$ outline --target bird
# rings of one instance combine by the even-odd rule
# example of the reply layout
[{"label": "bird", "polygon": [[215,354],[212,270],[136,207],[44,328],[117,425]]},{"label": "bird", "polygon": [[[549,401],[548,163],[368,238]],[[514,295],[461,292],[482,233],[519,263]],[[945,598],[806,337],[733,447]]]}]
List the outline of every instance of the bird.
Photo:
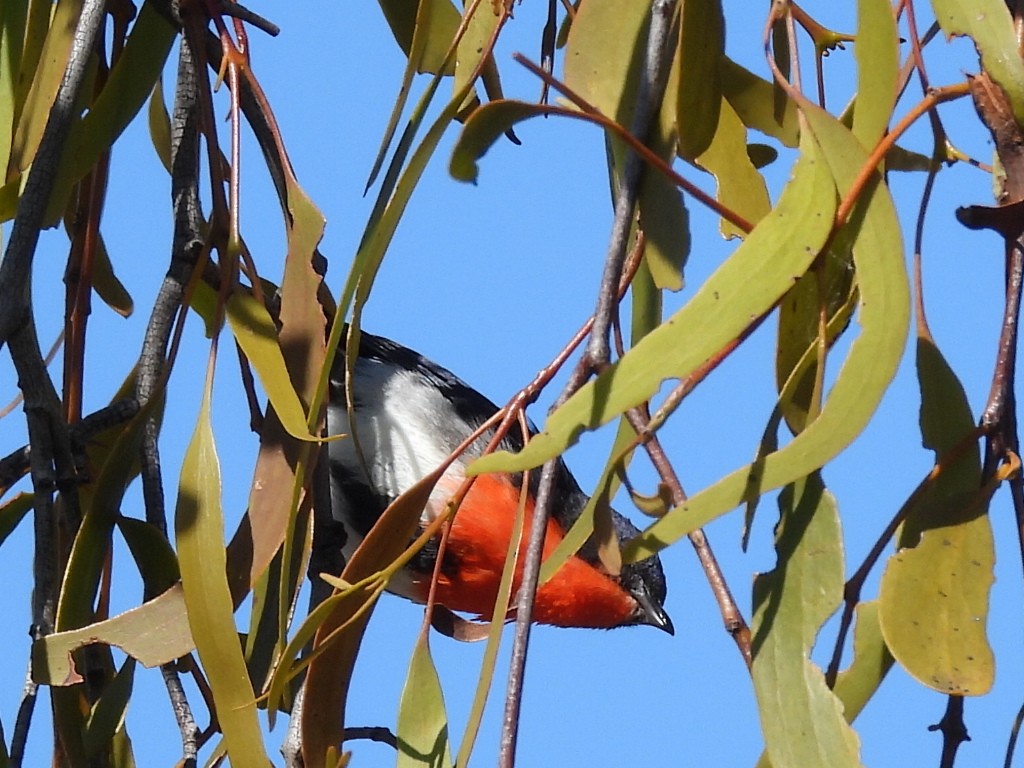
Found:
[{"label": "bird", "polygon": [[[343,554],[346,562],[387,506],[417,481],[438,468],[469,435],[498,411],[498,406],[447,369],[395,341],[361,331],[358,354],[346,389],[344,351],[337,352],[332,368],[327,409],[328,434],[355,436],[328,442],[332,515],[344,528]],[[649,625],[674,635],[674,626],[664,607],[667,589],[663,566],[657,555],[635,563],[624,564],[616,577],[602,568],[595,544],[590,540],[536,591],[532,621],[553,626],[604,629],[633,625]],[[435,601],[452,611],[489,619],[492,612],[522,490],[523,474],[494,474],[480,475],[452,519],[435,590]],[[552,552],[589,500],[561,458],[556,461],[551,508],[543,551],[544,558]],[[387,585],[390,592],[421,604],[426,602],[439,549],[437,540],[429,542]],[[482,454],[494,433],[491,428],[446,470],[433,490],[420,518],[420,531],[441,512],[465,478],[466,465]],[[612,509],[611,516],[619,542],[626,542],[640,532],[627,518]],[[530,527],[540,472],[529,473],[523,545]],[[515,452],[523,448],[523,434],[515,424],[498,447]],[[518,590],[522,572],[521,558],[512,584]],[[351,393],[351,410],[345,392]]]}]

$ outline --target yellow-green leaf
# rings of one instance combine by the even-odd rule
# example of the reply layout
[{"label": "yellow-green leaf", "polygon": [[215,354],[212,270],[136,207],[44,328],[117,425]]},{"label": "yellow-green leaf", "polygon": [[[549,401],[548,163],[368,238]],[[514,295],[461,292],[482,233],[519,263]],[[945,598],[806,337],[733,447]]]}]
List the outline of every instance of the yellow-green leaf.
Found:
[{"label": "yellow-green leaf", "polygon": [[104,690],[99,700],[93,706],[82,738],[87,755],[94,758],[100,755],[102,751],[110,748],[118,733],[123,728],[126,711],[132,692],[136,662],[130,655],[125,661]]},{"label": "yellow-green leaf", "polygon": [[[38,67],[33,70],[34,75],[15,130],[10,160],[12,170],[25,171],[33,160],[66,67],[76,26],[82,7],[82,0],[66,0],[53,7],[53,16],[43,44]],[[27,71],[25,81],[30,80]]]},{"label": "yellow-green leaf", "polygon": [[[771,204],[764,179],[754,166],[747,151],[747,131],[728,101],[723,101],[720,106],[716,133],[707,149],[696,159],[696,163],[714,176],[717,183],[717,199],[726,207],[753,223],[760,221],[770,210]],[[720,219],[720,231],[724,237],[744,237],[747,233],[725,219]]]},{"label": "yellow-green leaf", "polygon": [[46,221],[56,221],[66,207],[66,200],[73,184],[83,177],[104,152],[108,150],[143,106],[162,70],[178,31],[157,9],[152,0],[142,6],[120,57],[111,71],[104,87],[83,118],[72,124],[46,215]]},{"label": "yellow-green leaf", "polygon": [[290,435],[301,440],[319,440],[309,433],[306,412],[296,392],[296,385],[292,382],[278,339],[278,330],[266,309],[248,293],[235,292],[229,298],[227,304],[227,318],[234,337],[252,365],[280,421]]},{"label": "yellow-green leaf", "polygon": [[854,48],[858,67],[858,90],[852,128],[854,134],[868,151],[872,150],[887,129],[897,95],[897,82],[899,66],[899,42],[895,14],[891,3],[887,0],[858,0],[858,29]]},{"label": "yellow-green leaf", "polygon": [[[909,673],[924,684],[944,692],[977,696],[988,691],[994,679],[994,658],[986,636],[989,591],[994,578],[994,543],[987,507],[996,484],[981,487],[982,467],[976,443],[951,461],[914,497],[899,536],[899,550],[888,562],[882,578],[879,619],[881,628],[892,654]],[[917,367],[921,393],[921,427],[924,445],[935,452],[937,461],[974,433],[974,419],[962,386],[922,323],[918,340]]]},{"label": "yellow-green leaf", "polygon": [[893,664],[893,657],[889,652],[882,635],[879,619],[879,601],[860,602],[855,609],[856,619],[853,648],[854,657],[851,665],[837,676],[834,692],[844,706],[844,714],[848,722],[852,722],[858,716],[877,689]]},{"label": "yellow-green leaf", "polygon": [[233,616],[233,605],[227,582],[219,464],[210,417],[211,383],[208,379],[195,430],[183,459],[175,517],[175,530],[188,620],[199,656],[211,688],[219,724],[227,742],[228,753],[233,764],[257,767],[269,765],[270,761],[264,751],[253,690],[246,668]]},{"label": "yellow-green leaf", "polygon": [[608,117],[628,126],[634,100],[627,95],[636,88],[636,76],[643,53],[642,32],[649,23],[650,0],[589,0],[580,6],[569,33],[565,57],[565,81],[568,86]]},{"label": "yellow-green leaf", "polygon": [[705,152],[710,145],[718,127],[719,111],[722,102],[720,61],[724,53],[725,37],[725,24],[720,0],[687,0],[683,3],[680,27],[679,48],[681,67],[677,96],[677,119],[680,156],[691,161]]},{"label": "yellow-green leaf", "polygon": [[81,682],[71,663],[71,652],[91,643],[98,642],[117,647],[147,667],[155,667],[189,654],[195,647],[188,624],[183,591],[180,585],[176,585],[156,598],[116,616],[81,628],[49,635],[33,643],[32,678],[41,685],[62,686]]},{"label": "yellow-green leaf", "polygon": [[536,466],[567,449],[584,429],[593,429],[652,396],[666,378],[684,378],[745,329],[752,318],[766,312],[801,273],[812,263],[830,231],[835,203],[835,190],[831,175],[813,143],[808,144],[778,205],[697,292],[693,298],[671,318],[641,340],[603,374],[580,390],[550,416],[543,431],[534,437],[519,455],[501,451],[474,461],[469,470],[475,474],[496,471],[519,471]]},{"label": "yellow-green leaf", "polygon": [[157,77],[150,98],[147,113],[149,131],[152,144],[161,162],[168,173],[172,173],[171,156],[171,131],[169,115],[164,101],[162,81]]},{"label": "yellow-green leaf", "polygon": [[[860,292],[860,336],[854,341],[818,419],[782,449],[736,471],[666,514],[624,548],[624,558],[633,561],[649,556],[730,509],[770,489],[784,485],[824,465],[850,443],[867,424],[892,379],[902,357],[909,321],[909,291],[898,221],[889,191],[877,176],[861,204],[861,211],[846,226],[853,245],[853,256]],[[848,189],[866,162],[867,154],[853,135],[833,117],[806,102],[802,106],[814,138],[808,143],[821,146],[813,155],[831,168],[841,192]],[[796,230],[807,231],[806,219],[792,219],[788,226]],[[775,215],[774,211],[746,242],[749,243]],[[789,183],[784,198],[796,181]]]},{"label": "yellow-green leaf", "polygon": [[968,3],[961,0],[932,0],[935,18],[948,38],[964,35],[972,38],[979,52],[983,68],[1002,88],[1009,99],[1017,124],[1024,125],[1024,61],[1021,57],[1014,22],[1004,0],[972,0]]},{"label": "yellow-green leaf", "polygon": [[509,100],[499,100],[487,104],[474,112],[466,122],[460,134],[449,164],[449,171],[455,179],[468,182],[475,182],[479,172],[478,161],[505,132],[521,121],[535,117],[564,113],[565,109],[548,105]]},{"label": "yellow-green leaf", "polygon": [[721,86],[723,94],[744,125],[777,139],[786,146],[795,147],[799,141],[798,111],[794,102],[780,89],[773,84],[753,74],[727,57],[721,59],[722,75]]},{"label": "yellow-green leaf", "polygon": [[414,649],[401,698],[397,724],[398,753],[397,768],[417,768],[425,766],[439,768],[452,765],[449,745],[448,724],[440,682],[430,654],[428,633],[423,631]]},{"label": "yellow-green leaf", "polygon": [[989,691],[994,680],[994,657],[986,636],[989,591],[993,582],[994,544],[986,508],[992,493],[992,488],[936,499],[921,510],[951,523],[924,530],[917,546],[900,550],[887,563],[880,590],[881,627],[892,654],[904,669],[921,683],[944,693],[956,695],[983,695]]},{"label": "yellow-green leaf", "polygon": [[0,506],[0,546],[2,544],[33,507],[34,495],[29,493],[20,493]]},{"label": "yellow-green leaf", "polygon": [[820,628],[843,599],[843,561],[842,538],[837,507],[816,473],[782,490],[779,500],[781,519],[776,535],[777,569],[755,578],[752,627],[752,674],[767,752],[773,768],[806,768],[810,766],[859,767],[859,739],[844,718],[841,702],[826,686],[823,673],[808,657]]},{"label": "yellow-green leaf", "polygon": [[132,297],[116,275],[102,236],[97,238],[93,264],[93,288],[98,296],[103,300],[105,304],[123,317],[128,317],[132,314],[134,307]]},{"label": "yellow-green leaf", "polygon": [[[419,4],[407,0],[377,0],[398,44],[407,56],[413,51],[414,35],[424,35],[424,43],[415,63],[416,71],[434,74],[451,74],[453,65],[445,62],[445,56],[452,43],[461,20],[460,12],[447,0],[420,0]],[[417,19],[422,23],[426,19],[426,27],[417,26]],[[429,5],[425,12],[420,9],[422,3]]]}]

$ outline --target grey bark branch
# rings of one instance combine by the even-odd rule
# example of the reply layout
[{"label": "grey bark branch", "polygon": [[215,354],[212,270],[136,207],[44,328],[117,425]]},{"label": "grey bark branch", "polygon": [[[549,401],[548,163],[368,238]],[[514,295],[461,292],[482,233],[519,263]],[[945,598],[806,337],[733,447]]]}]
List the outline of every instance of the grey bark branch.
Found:
[{"label": "grey bark branch", "polygon": [[[188,33],[182,35],[171,130],[171,187],[172,209],[175,223],[170,264],[151,313],[137,367],[136,398],[142,407],[158,394],[165,381],[168,348],[173,325],[181,306],[185,288],[197,263],[203,246],[202,229],[203,222],[199,198],[199,118],[197,81],[200,64],[194,56]],[[144,426],[140,455],[140,470],[147,521],[167,536],[166,514],[159,449],[159,422],[154,412],[150,413]],[[197,764],[199,731],[175,664],[161,665],[161,672],[182,741],[183,764],[189,766]]]},{"label": "grey bark branch", "polygon": [[[543,468],[524,563],[523,578],[517,600],[517,613],[498,760],[499,768],[514,768],[521,702],[533,604],[535,598],[554,476],[554,463],[548,462]],[[557,402],[563,402],[584,383],[590,371],[608,362],[610,329],[618,302],[618,293],[627,251],[628,239],[644,170],[643,161],[629,149],[622,181],[616,197],[614,222],[598,297],[590,339],[582,363],[559,397]],[[645,141],[660,109],[669,72],[672,21],[675,15],[676,0],[654,0],[645,56],[631,129],[638,138]]]},{"label": "grey bark branch", "polygon": [[[22,193],[0,269],[0,346],[6,343],[9,347],[24,398],[31,453],[29,457],[33,483],[35,544],[31,634],[34,640],[52,631],[57,589],[54,492],[59,484],[74,484],[74,470],[67,427],[61,416],[59,398],[48,375],[36,333],[31,300],[31,279],[34,256],[87,66],[97,38],[105,8],[103,0],[85,0],[73,38],[68,61]],[[36,699],[36,688],[29,678],[20,705],[12,752],[19,757],[13,764],[20,765]]]},{"label": "grey bark branch", "polygon": [[0,304],[0,348],[25,321],[31,310],[30,279],[34,254],[72,120],[75,115],[75,107],[90,55],[94,49],[105,6],[104,0],[86,0],[74,36],[67,67],[61,81],[19,202],[17,215],[13,223],[7,247],[0,265],[0,295],[5,298]]}]

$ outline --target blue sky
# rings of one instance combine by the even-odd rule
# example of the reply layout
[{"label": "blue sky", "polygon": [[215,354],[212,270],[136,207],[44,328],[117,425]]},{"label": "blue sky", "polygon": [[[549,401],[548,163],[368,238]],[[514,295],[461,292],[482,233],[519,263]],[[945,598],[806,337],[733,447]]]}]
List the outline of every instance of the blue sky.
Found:
[{"label": "blue sky", "polygon": [[[364,317],[364,326],[427,354],[500,403],[531,379],[591,312],[611,222],[601,136],[594,127],[551,119],[532,121],[516,129],[523,146],[501,141],[484,157],[477,186],[454,182],[445,169],[456,130],[450,131],[414,196],[388,254]],[[531,647],[519,748],[519,765],[753,765],[762,746],[751,683],[687,543],[664,554],[675,638],[645,627],[613,631],[537,629]],[[328,219],[322,250],[330,260],[329,285],[338,292],[373,202],[361,193],[399,84],[404,61],[374,2],[299,4],[255,7],[283,26],[277,40],[251,32],[254,68],[277,114],[299,180]],[[965,232],[952,218],[955,206],[991,201],[990,177],[969,167],[955,167],[940,174],[925,243],[925,283],[933,334],[964,383],[976,414],[987,394],[1002,303],[1002,245],[993,234]],[[136,299],[137,315],[125,321],[97,303],[90,326],[86,409],[103,406],[135,360],[151,299],[168,260],[170,237],[168,182],[140,120],[130,127],[114,154],[104,233],[116,270]],[[695,492],[751,459],[773,402],[773,323],[768,323],[692,396],[661,435],[687,491]],[[917,429],[918,392],[910,354],[867,432],[823,473],[845,522],[848,573],[856,567],[883,526],[931,466]],[[1008,496],[1001,491],[991,506],[998,550],[990,629],[998,665],[993,693],[967,702],[966,719],[973,740],[962,747],[961,765],[991,765],[1001,760],[1012,719],[1021,701],[1021,568]],[[865,763],[876,767],[937,762],[941,738],[925,729],[940,718],[946,701],[895,668],[857,723]],[[348,718],[351,725],[394,725],[401,688],[422,612],[417,606],[386,596],[373,617],[356,671]],[[230,530],[245,504],[255,454],[231,356],[221,356],[214,413]],[[284,241],[276,203],[252,136],[244,136],[242,230],[263,274],[279,276]],[[740,515],[733,513],[707,529],[735,595],[749,620],[752,577],[773,567],[774,500],[763,501],[748,554],[739,552]],[[195,372],[206,360],[202,325],[192,319],[187,329],[181,367],[172,381],[163,441],[169,500],[197,411],[200,384]],[[176,756],[177,736],[158,673],[139,674],[128,721],[140,765],[163,764]],[[432,642],[456,741],[461,737],[483,649],[436,636]],[[539,85],[509,58],[515,50],[537,59],[544,7],[537,3],[518,5],[497,55],[507,95],[535,98]],[[40,242],[35,290],[43,346],[55,337],[62,320],[62,292],[56,278],[67,256],[65,235],[52,231]],[[684,291],[666,299],[667,310],[678,307],[736,245],[720,240],[715,219],[688,200],[693,222],[693,244]],[[28,626],[30,529],[25,524],[5,546],[9,588],[0,592],[0,612]],[[760,41],[763,7],[726,1],[729,53],[763,76]],[[0,718],[10,735],[29,646],[16,632],[0,662]],[[953,140],[964,151],[988,162],[992,146],[965,101],[942,112]],[[937,41],[929,74],[937,85],[956,81],[978,64],[969,44]],[[597,432],[570,451],[567,460],[585,489],[597,481],[611,436]],[[890,181],[909,249],[923,176],[893,175]],[[501,661],[474,764],[491,765],[496,751],[504,676]],[[852,50],[825,60],[832,108],[851,96]],[[808,10],[843,32],[855,29],[852,4],[808,3]],[[115,608],[135,606],[141,593],[122,548]],[[358,742],[355,766],[392,764],[390,748]],[[786,178],[791,157],[784,154],[768,174],[773,197]],[[0,400],[14,394],[15,380],[6,355],[0,363]],[[26,764],[43,764],[50,742],[40,728]],[[17,414],[3,421],[4,444],[12,448],[22,437]],[[823,632],[816,661],[827,661],[836,627],[832,621]],[[931,144],[922,124],[907,145],[926,152]],[[538,422],[561,385],[558,381],[531,413]],[[650,488],[654,475],[638,459],[634,478]],[[143,515],[138,493],[125,500],[125,514]],[[687,177],[712,190],[711,178],[684,168]],[[267,740],[272,750],[283,735],[281,727]],[[643,523],[622,498],[617,507]],[[813,77],[805,50],[805,78]]]}]

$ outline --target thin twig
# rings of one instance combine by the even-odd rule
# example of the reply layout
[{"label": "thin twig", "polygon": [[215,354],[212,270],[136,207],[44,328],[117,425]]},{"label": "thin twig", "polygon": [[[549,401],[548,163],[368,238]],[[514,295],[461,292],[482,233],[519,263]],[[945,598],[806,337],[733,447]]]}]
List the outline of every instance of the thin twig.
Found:
[{"label": "thin twig", "polygon": [[[69,426],[68,431],[71,444],[76,451],[100,432],[123,423],[132,418],[139,411],[138,402],[132,398],[115,402],[83,418],[80,422]],[[30,470],[31,456],[31,445],[24,445],[0,460],[0,496]]]},{"label": "thin twig", "polygon": [[174,663],[161,665],[160,669],[179,730],[182,743],[182,760],[180,764],[185,768],[195,768],[198,754],[198,743],[199,729],[196,723],[178,672]]},{"label": "thin twig", "polygon": [[1007,745],[1003,768],[1012,768],[1013,758],[1015,748],[1019,735],[1022,723],[1024,723],[1024,703],[1018,711],[1013,723]]},{"label": "thin twig", "polygon": [[[609,331],[617,300],[617,294],[645,166],[641,156],[627,148],[624,170],[617,188],[612,229],[594,315],[595,320],[586,353],[592,366],[600,367],[610,362]],[[644,65],[637,91],[631,133],[641,141],[646,142],[662,103],[671,60],[670,33],[675,14],[676,0],[654,0],[651,11],[651,22]]]},{"label": "thin twig", "polygon": [[[203,244],[201,233],[202,219],[198,194],[199,157],[198,152],[198,115],[196,82],[199,74],[189,35],[181,36],[178,70],[171,129],[171,187],[172,209],[175,223],[170,265],[160,288],[150,317],[136,370],[136,397],[141,407],[147,405],[163,388],[169,371],[168,350],[173,325],[181,306],[186,287],[196,266]],[[153,410],[146,418],[139,455],[146,520],[166,537],[167,533],[166,513],[158,439],[160,422]],[[161,665],[161,672],[180,733],[183,764],[194,765],[197,760],[199,732],[176,663]]]},{"label": "thin twig", "polygon": [[[736,644],[748,668],[752,665],[750,630],[730,590],[704,531],[699,528],[688,534],[720,610],[725,628]],[[678,506],[684,503],[687,498],[679,479],[651,426],[652,422],[640,407],[628,410],[625,415],[638,436],[661,479],[671,491],[674,505]]]},{"label": "thin twig", "polygon": [[34,708],[38,693],[38,685],[32,680],[31,666],[26,674],[26,678],[12,736],[9,758],[11,768],[22,768]]}]

